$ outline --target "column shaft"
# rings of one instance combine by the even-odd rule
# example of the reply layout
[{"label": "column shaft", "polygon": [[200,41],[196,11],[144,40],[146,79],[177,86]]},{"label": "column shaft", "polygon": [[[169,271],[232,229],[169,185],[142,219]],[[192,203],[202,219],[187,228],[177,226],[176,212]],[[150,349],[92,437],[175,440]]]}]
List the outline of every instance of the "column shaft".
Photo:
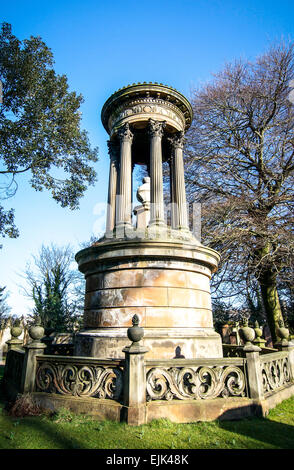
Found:
[{"label": "column shaft", "polygon": [[117,143],[109,140],[108,145],[110,157],[109,178],[107,209],[106,229],[106,233],[113,231],[115,224],[115,214],[116,206],[115,208],[116,200],[117,189],[118,171],[118,157],[119,149]]},{"label": "column shaft", "polygon": [[173,160],[174,156],[172,151],[172,153],[169,162],[170,175],[169,181],[170,185],[170,219],[171,217],[170,223],[172,228],[174,229],[178,226],[177,219],[177,213],[175,205],[174,194],[175,194],[174,187],[174,174],[173,176],[174,170],[174,165]]},{"label": "column shaft", "polygon": [[180,230],[189,230],[188,225],[188,219],[186,199],[185,183],[184,174],[183,153],[184,135],[185,134],[181,133],[172,139],[173,151],[173,155],[172,162],[173,168],[172,175],[173,181],[172,186],[174,190],[174,196],[173,196],[175,207],[174,215],[175,219],[172,224],[173,227]]},{"label": "column shaft", "polygon": [[149,129],[150,135],[150,166],[151,188],[150,200],[151,204],[150,225],[154,224],[159,225],[164,224],[164,212],[163,189],[162,159],[162,143],[163,129],[165,126],[165,122],[154,121],[150,119],[150,125]]},{"label": "column shaft", "polygon": [[117,196],[117,204],[116,225],[131,225],[131,218],[132,210],[131,206],[132,196],[132,161],[131,150],[133,135],[129,128],[129,124],[127,123],[121,127],[118,132],[118,136],[120,140],[120,163],[119,186],[119,190]]}]

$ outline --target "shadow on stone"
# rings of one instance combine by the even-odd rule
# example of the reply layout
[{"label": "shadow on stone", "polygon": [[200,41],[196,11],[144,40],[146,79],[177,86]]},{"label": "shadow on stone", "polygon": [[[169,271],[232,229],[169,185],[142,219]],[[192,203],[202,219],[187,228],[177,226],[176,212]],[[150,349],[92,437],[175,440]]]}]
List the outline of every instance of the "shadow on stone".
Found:
[{"label": "shadow on stone", "polygon": [[181,350],[180,346],[177,346],[175,350],[175,355],[174,359],[186,358],[185,357],[185,356],[181,354]]}]

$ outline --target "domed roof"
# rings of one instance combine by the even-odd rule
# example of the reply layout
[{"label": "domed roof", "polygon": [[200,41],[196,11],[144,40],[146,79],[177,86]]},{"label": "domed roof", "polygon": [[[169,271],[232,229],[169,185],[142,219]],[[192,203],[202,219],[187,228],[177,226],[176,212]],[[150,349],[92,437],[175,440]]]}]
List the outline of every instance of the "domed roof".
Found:
[{"label": "domed roof", "polygon": [[155,82],[145,82],[141,83],[139,82],[131,85],[130,84],[120,89],[111,95],[105,103],[101,112],[101,119],[104,127],[109,134],[110,130],[108,126],[109,117],[115,110],[118,107],[123,103],[135,98],[148,97],[160,98],[161,100],[165,100],[173,104],[180,110],[184,117],[185,121],[185,131],[190,127],[192,121],[193,115],[192,107],[189,101],[178,91],[174,88]]}]

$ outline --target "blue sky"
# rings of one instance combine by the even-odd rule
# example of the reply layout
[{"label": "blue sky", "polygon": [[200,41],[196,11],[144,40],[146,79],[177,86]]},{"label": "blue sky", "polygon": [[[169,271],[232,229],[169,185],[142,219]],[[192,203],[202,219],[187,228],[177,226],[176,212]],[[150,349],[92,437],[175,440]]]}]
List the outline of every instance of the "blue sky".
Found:
[{"label": "blue sky", "polygon": [[175,87],[188,98],[192,89],[211,78],[212,74],[220,70],[225,63],[241,57],[253,60],[267,49],[271,43],[281,39],[294,39],[294,1],[234,1],[170,0],[146,1],[114,0],[110,2],[95,0],[74,1],[54,0],[46,1],[16,1],[2,2],[0,19],[11,24],[15,35],[21,40],[32,36],[40,36],[53,51],[57,73],[67,74],[70,89],[82,94],[85,100],[82,106],[83,126],[88,132],[91,144],[100,148],[100,160],[95,166],[98,174],[98,181],[95,187],[90,187],[81,201],[79,210],[74,212],[60,207],[52,200],[47,192],[38,193],[30,189],[26,175],[18,179],[19,189],[15,197],[6,202],[6,208],[15,207],[15,219],[20,232],[20,238],[0,240],[3,245],[0,255],[0,285],[6,285],[10,293],[9,301],[13,313],[19,315],[28,313],[30,305],[20,291],[19,285],[23,282],[20,276],[32,254],[37,254],[42,244],[55,243],[59,245],[71,244],[77,252],[81,244],[103,228],[103,217],[100,210],[106,199],[108,178],[107,136],[100,119],[101,108],[106,100],[114,91],[130,83],[148,81],[156,81]]}]

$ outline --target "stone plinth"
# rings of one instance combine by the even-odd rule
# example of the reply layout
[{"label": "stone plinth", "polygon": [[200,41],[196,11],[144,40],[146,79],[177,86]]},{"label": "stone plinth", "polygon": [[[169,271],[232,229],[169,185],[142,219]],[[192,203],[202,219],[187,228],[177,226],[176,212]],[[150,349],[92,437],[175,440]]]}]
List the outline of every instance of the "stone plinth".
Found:
[{"label": "stone plinth", "polygon": [[149,350],[147,354],[148,358],[164,358],[168,359],[176,357],[194,358],[201,357],[222,357],[221,338],[213,329],[209,280],[218,263],[219,256],[214,250],[201,246],[192,236],[190,240],[161,239],[153,240],[147,239],[102,241],[79,252],[76,256],[80,269],[86,276],[86,287],[84,320],[85,330],[77,335],[76,341],[75,354],[105,358],[122,358],[122,349],[128,343],[127,330],[132,324],[132,315],[137,314],[140,320],[140,326],[144,327],[145,334],[142,344]]}]

